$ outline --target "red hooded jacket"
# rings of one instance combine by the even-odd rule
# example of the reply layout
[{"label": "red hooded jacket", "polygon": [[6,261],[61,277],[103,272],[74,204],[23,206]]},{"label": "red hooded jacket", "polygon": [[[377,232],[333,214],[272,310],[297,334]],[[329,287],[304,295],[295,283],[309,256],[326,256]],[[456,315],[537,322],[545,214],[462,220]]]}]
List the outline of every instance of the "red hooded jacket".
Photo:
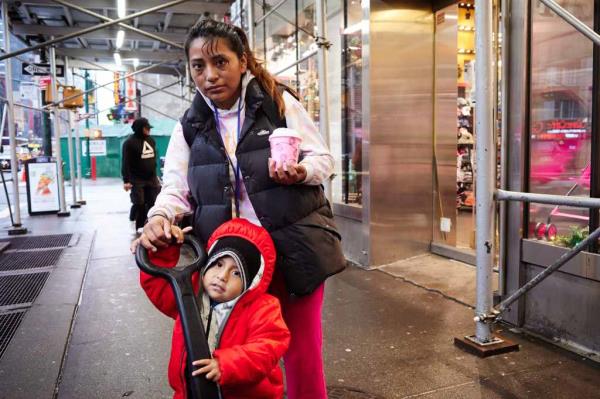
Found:
[{"label": "red hooded jacket", "polygon": [[[221,374],[219,383],[223,399],[235,399],[282,398],[284,390],[282,373],[278,363],[288,348],[290,337],[289,331],[282,317],[279,301],[274,297],[266,293],[274,272],[276,253],[272,239],[266,230],[243,219],[235,219],[225,223],[215,230],[208,243],[209,249],[217,239],[226,236],[237,236],[252,242],[260,251],[264,261],[264,269],[263,276],[259,283],[245,292],[235,305],[226,321],[213,357],[218,359]],[[170,385],[175,390],[174,399],[185,399],[187,394],[185,377],[186,355],[182,327],[173,293],[166,280],[141,272],[140,277],[141,284],[151,301],[161,312],[175,319],[168,375]],[[176,265],[179,257],[179,246],[172,246],[150,254],[150,258],[153,263],[160,266],[169,267]],[[195,289],[198,290],[199,274],[195,273],[192,279]]]}]

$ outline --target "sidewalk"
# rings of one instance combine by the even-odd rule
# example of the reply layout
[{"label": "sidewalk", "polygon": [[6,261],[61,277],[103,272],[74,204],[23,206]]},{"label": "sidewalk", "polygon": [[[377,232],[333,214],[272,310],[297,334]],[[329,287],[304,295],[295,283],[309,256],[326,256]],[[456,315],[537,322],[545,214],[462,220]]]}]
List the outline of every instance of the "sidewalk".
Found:
[{"label": "sidewalk", "polygon": [[[86,182],[84,196],[88,204],[64,219],[54,216],[24,217],[23,223],[35,234],[77,233],[80,237],[76,245],[65,249],[36,302],[24,317],[20,327],[0,361],[0,398],[13,399],[28,398],[171,398],[166,376],[172,322],[152,307],[139,286],[138,270],[128,249],[134,230],[128,220],[129,200],[118,179],[103,179],[96,182]],[[600,398],[600,367],[595,363],[531,338],[505,331],[509,338],[521,343],[521,351],[486,359],[476,358],[453,347],[453,337],[472,333],[474,328],[469,296],[459,297],[464,287],[455,290],[443,288],[436,280],[448,280],[445,275],[436,276],[436,272],[417,273],[420,261],[428,265],[431,260],[425,257],[403,265],[391,265],[384,271],[366,271],[353,267],[327,281],[324,314],[325,366],[331,398]],[[0,227],[10,223],[0,209]],[[444,259],[436,259],[437,270],[443,270]],[[60,320],[52,312],[60,308]],[[466,278],[456,278],[457,283],[464,284]],[[75,316],[72,324],[64,316]],[[464,269],[465,277],[471,269]]]}]

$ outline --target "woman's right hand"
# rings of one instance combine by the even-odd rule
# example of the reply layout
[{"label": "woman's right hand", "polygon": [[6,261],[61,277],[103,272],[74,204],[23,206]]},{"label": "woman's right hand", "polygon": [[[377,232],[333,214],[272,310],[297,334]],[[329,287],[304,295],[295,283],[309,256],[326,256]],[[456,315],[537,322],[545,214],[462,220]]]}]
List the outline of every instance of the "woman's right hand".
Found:
[{"label": "woman's right hand", "polygon": [[145,248],[153,252],[157,252],[157,248],[164,248],[171,244],[172,237],[171,230],[172,226],[168,219],[161,216],[152,216],[144,226],[141,236],[132,245],[132,252],[134,252],[136,247],[140,244]]}]

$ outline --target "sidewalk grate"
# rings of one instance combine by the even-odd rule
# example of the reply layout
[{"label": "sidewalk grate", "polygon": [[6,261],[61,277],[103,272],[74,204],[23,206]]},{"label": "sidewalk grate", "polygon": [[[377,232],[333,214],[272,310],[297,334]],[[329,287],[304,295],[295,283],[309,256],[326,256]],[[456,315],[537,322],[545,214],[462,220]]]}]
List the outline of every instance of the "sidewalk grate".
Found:
[{"label": "sidewalk grate", "polygon": [[0,358],[1,358],[10,341],[14,335],[25,313],[24,311],[15,312],[6,314],[0,314]]},{"label": "sidewalk grate", "polygon": [[5,271],[38,268],[52,266],[56,265],[62,253],[62,249],[53,249],[44,251],[28,252],[11,252],[0,255],[0,271]]},{"label": "sidewalk grate", "polygon": [[328,389],[328,399],[381,399],[381,397],[353,388],[348,387],[336,386],[329,386]]},{"label": "sidewalk grate", "polygon": [[0,306],[12,305],[16,304],[33,302],[41,290],[50,273],[48,271],[43,273],[36,273],[15,275],[11,275],[0,277]]},{"label": "sidewalk grate", "polygon": [[38,249],[58,247],[67,247],[73,234],[58,234],[56,235],[49,235],[25,237],[17,237],[0,239],[0,242],[10,241],[11,244],[9,248],[11,250]]}]

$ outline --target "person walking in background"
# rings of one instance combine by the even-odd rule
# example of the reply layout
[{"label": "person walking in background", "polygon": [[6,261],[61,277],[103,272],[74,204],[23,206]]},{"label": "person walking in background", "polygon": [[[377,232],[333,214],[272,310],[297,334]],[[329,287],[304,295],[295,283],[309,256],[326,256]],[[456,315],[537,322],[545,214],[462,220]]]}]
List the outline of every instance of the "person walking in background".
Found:
[{"label": "person walking in background", "polygon": [[[141,235],[132,248],[139,243],[151,251],[167,248],[171,242],[171,227],[181,216],[193,211],[193,231],[205,245],[216,228],[228,220],[238,217],[265,228],[271,235],[277,251],[276,269],[269,291],[280,300],[284,320],[291,333],[290,347],[284,357],[288,399],[327,399],[323,366],[321,314],[325,279],[345,269],[346,263],[330,207],[321,184],[332,175],[334,160],[311,118],[289,88],[280,84],[257,62],[242,29],[210,19],[202,19],[191,29],[185,43],[186,56],[197,91],[193,102],[174,129],[167,151],[163,178],[164,185]],[[269,139],[275,128],[292,128],[301,138],[298,161],[277,165],[271,158]]]},{"label": "person walking in background", "polygon": [[156,162],[157,158],[155,141],[150,135],[152,127],[146,118],[138,118],[132,124],[133,134],[124,142],[122,152],[122,174],[125,191],[131,191],[130,196],[132,204],[132,208],[130,212],[130,220],[135,220],[135,230],[142,229],[146,220],[148,211],[154,204],[157,196],[160,191],[160,184],[156,172]]}]

